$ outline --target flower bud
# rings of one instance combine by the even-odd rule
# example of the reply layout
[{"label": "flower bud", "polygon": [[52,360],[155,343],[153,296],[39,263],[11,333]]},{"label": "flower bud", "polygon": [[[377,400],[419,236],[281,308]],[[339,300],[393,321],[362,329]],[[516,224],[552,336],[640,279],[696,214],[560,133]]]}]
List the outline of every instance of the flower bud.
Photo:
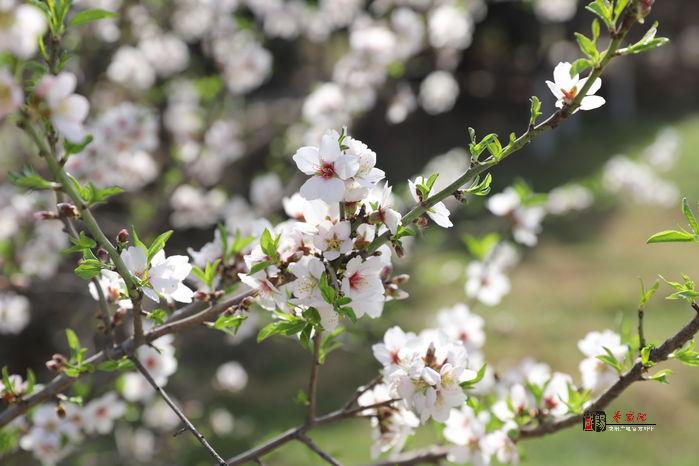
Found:
[{"label": "flower bud", "polygon": [[96,257],[102,262],[106,263],[109,257],[107,251],[101,247],[99,247],[96,252]]},{"label": "flower bud", "polygon": [[392,282],[398,285],[403,284],[409,281],[410,277],[408,274],[401,274],[394,277],[393,276]]},{"label": "flower bud", "polygon": [[428,225],[428,221],[426,217],[425,216],[421,216],[414,220],[414,222],[415,224],[420,227],[424,227]]},{"label": "flower bud", "polygon": [[194,299],[198,301],[207,302],[210,300],[210,294],[203,291],[196,291],[194,294]]},{"label": "flower bud", "polygon": [[118,232],[117,237],[117,243],[121,244],[125,244],[129,239],[129,234],[127,230],[126,229],[122,229]]},{"label": "flower bud", "polygon": [[124,318],[128,313],[128,309],[121,307],[119,307],[114,314],[112,318],[112,324],[111,322],[112,327],[116,327],[117,326],[122,322]]},{"label": "flower bud", "polygon": [[50,370],[60,372],[66,367],[68,360],[61,354],[57,353],[52,356],[52,359],[46,362],[46,367]]},{"label": "flower bud", "polygon": [[74,204],[66,203],[58,203],[57,208],[61,215],[67,218],[79,218],[80,214],[77,208]]},{"label": "flower bud", "polygon": [[59,402],[56,406],[56,414],[59,418],[63,419],[66,415],[66,411],[64,406],[63,403]]}]

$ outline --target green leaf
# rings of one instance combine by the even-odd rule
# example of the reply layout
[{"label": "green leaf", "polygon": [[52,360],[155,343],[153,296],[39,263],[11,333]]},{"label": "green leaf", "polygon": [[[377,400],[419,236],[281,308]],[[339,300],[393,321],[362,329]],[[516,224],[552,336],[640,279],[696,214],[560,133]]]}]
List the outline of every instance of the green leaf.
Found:
[{"label": "green leaf", "polygon": [[531,104],[530,109],[530,116],[529,125],[534,126],[538,118],[542,115],[541,108],[541,103],[540,99],[536,96],[532,96],[530,99]]},{"label": "green leaf", "polygon": [[162,309],[156,309],[146,314],[146,318],[158,325],[162,325],[165,323],[167,316],[167,312]]},{"label": "green leaf", "polygon": [[462,239],[467,249],[471,256],[480,261],[484,260],[487,255],[495,246],[500,240],[500,236],[496,233],[493,232],[485,235],[479,238],[472,235],[464,235]]},{"label": "green leaf", "polygon": [[118,14],[114,12],[101,9],[88,9],[90,10],[85,10],[78,13],[74,16],[70,23],[70,26],[76,26],[104,19],[113,18],[118,16]]},{"label": "green leaf", "polygon": [[89,203],[91,205],[99,204],[104,202],[111,197],[120,194],[124,192],[123,188],[116,186],[109,187],[103,188],[98,188],[90,183],[89,188],[91,191],[91,197]]},{"label": "green leaf", "polygon": [[230,335],[235,335],[243,321],[246,320],[246,316],[240,315],[224,315],[219,316],[215,322],[206,322],[206,325],[210,328],[222,331]]},{"label": "green leaf", "polygon": [[68,328],[64,330],[65,332],[68,345],[74,355],[80,352],[81,348],[79,340],[75,332],[72,329]]},{"label": "green leaf", "polygon": [[159,251],[163,250],[168,240],[172,234],[174,230],[169,230],[159,235],[152,243],[147,252],[147,261],[149,264],[152,259]]},{"label": "green leaf", "polygon": [[258,334],[257,339],[258,343],[275,334],[280,334],[289,336],[294,335],[302,331],[307,324],[305,320],[293,316],[288,320],[279,320],[271,323],[262,328]]},{"label": "green leaf", "polygon": [[697,222],[696,218],[689,205],[687,198],[686,197],[682,199],[682,210],[688,222],[691,229],[695,235],[699,235],[699,225]]},{"label": "green leaf", "polygon": [[239,230],[237,230],[233,243],[230,249],[232,254],[236,255],[253,242],[256,239],[252,236],[242,236]]},{"label": "green leaf", "polygon": [[78,266],[74,271],[75,274],[82,279],[89,280],[99,275],[100,275],[102,268],[104,268],[104,264],[98,260],[94,259],[87,259],[81,261]]},{"label": "green leaf", "polygon": [[67,140],[64,141],[64,149],[66,153],[70,155],[79,153],[83,151],[93,140],[93,136],[88,134],[82,141],[78,143],[74,143]]},{"label": "green leaf", "polygon": [[122,371],[126,371],[133,370],[135,367],[132,361],[125,356],[119,359],[103,361],[102,363],[98,364],[97,369],[101,371],[107,372]]},{"label": "green leaf", "polygon": [[657,233],[653,235],[647,240],[647,244],[657,243],[672,242],[691,242],[697,240],[697,235],[683,231],[671,230],[666,230]]},{"label": "green leaf", "polygon": [[6,391],[12,395],[12,396],[16,396],[17,394],[15,390],[14,385],[10,379],[9,376],[9,372],[7,367],[3,365],[2,372],[2,379],[5,392]]},{"label": "green leaf", "polygon": [[333,287],[329,285],[327,275],[324,271],[319,280],[319,288],[324,301],[334,306],[336,295],[336,291]]},{"label": "green leaf", "polygon": [[599,55],[595,43],[590,39],[584,35],[580,33],[576,32],[575,35],[578,44],[581,51],[591,59],[596,60]]},{"label": "green leaf", "polygon": [[640,40],[634,44],[622,49],[620,49],[616,52],[621,55],[628,55],[642,53],[664,45],[669,42],[669,39],[664,37],[656,38],[655,36],[657,32],[658,22],[656,21]]},{"label": "green leaf", "polygon": [[492,176],[489,172],[483,179],[483,180],[479,182],[479,177],[477,177],[471,186],[465,190],[466,193],[471,194],[477,196],[486,196],[491,190]]},{"label": "green leaf", "polygon": [[687,345],[687,347],[675,351],[668,356],[674,358],[686,365],[693,367],[699,367],[699,353],[695,351],[696,343],[693,339]]},{"label": "green leaf", "polygon": [[307,396],[303,389],[299,389],[297,393],[294,398],[294,403],[301,406],[305,406],[309,405],[309,401]]},{"label": "green leaf", "polygon": [[483,364],[479,370],[478,370],[475,378],[462,382],[461,382],[460,386],[465,389],[471,388],[476,384],[482,380],[485,374],[486,370],[487,364]]},{"label": "green leaf", "polygon": [[61,251],[65,254],[69,254],[72,253],[77,252],[81,253],[86,250],[89,250],[97,246],[96,241],[86,235],[84,231],[81,231],[78,238],[70,237],[70,240],[74,245]]},{"label": "green leaf", "polygon": [[596,358],[605,363],[615,369],[619,373],[621,373],[622,369],[621,363],[617,360],[613,353],[606,347],[603,348],[607,354],[605,355],[600,355]]},{"label": "green leaf", "polygon": [[596,43],[600,35],[600,24],[597,18],[594,18],[591,26],[592,36],[592,40],[595,44]]},{"label": "green leaf", "polygon": [[660,382],[660,383],[669,384],[669,380],[668,378],[673,372],[672,370],[668,369],[664,369],[657,372],[648,378],[650,380],[654,380]]},{"label": "green leaf", "polygon": [[630,0],[616,0],[616,4],[614,8],[614,16],[615,20],[619,18],[621,14],[627,5],[629,1]]},{"label": "green leaf", "polygon": [[614,19],[612,15],[612,8],[610,3],[606,0],[595,0],[586,6],[586,10],[587,10],[598,16],[605,24],[610,31],[615,30],[615,23]]},{"label": "green leaf", "polygon": [[268,262],[264,261],[254,265],[249,272],[248,275],[252,275],[262,270],[263,270],[272,265]]},{"label": "green leaf", "polygon": [[642,280],[640,280],[641,284],[641,291],[639,303],[639,308],[645,308],[646,305],[650,300],[658,289],[659,287],[659,280],[656,280],[650,288],[647,291]]},{"label": "green leaf", "polygon": [[571,66],[571,76],[582,73],[588,68],[592,67],[592,61],[584,58],[580,58],[573,62]]},{"label": "green leaf", "polygon": [[338,327],[330,333],[322,340],[319,353],[319,362],[323,364],[328,354],[337,349],[343,345],[336,339],[346,330],[342,327]]},{"label": "green leaf", "polygon": [[654,365],[655,364],[654,362],[650,360],[651,350],[652,352],[653,346],[649,345],[642,348],[640,354],[641,352],[641,360],[642,364],[646,367],[650,367]]},{"label": "green leaf", "polygon": [[280,235],[273,239],[271,232],[267,229],[265,229],[262,234],[260,238],[260,246],[262,250],[268,258],[271,263],[275,264],[279,261],[279,257],[277,249],[280,238]]},{"label": "green leaf", "polygon": [[18,187],[33,190],[40,190],[53,189],[54,183],[51,182],[45,179],[38,174],[31,168],[26,168],[20,173],[9,171],[8,176],[9,180]]}]

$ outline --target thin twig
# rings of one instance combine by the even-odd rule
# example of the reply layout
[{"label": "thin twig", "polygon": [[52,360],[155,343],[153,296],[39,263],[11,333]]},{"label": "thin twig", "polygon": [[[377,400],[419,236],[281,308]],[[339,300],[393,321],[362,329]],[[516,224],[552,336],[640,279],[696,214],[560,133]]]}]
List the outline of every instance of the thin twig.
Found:
[{"label": "thin twig", "polygon": [[133,362],[137,369],[144,377],[153,388],[169,406],[185,425],[188,430],[192,433],[213,458],[214,457],[220,466],[226,466],[227,464],[225,460],[216,452],[203,435],[197,429],[181,410],[173,401],[162,387],[158,385],[149,372],[136,357],[130,356],[131,361]]},{"label": "thin twig", "polygon": [[638,313],[638,325],[639,347],[639,353],[646,345],[646,340],[645,340],[643,323],[644,315],[644,310],[643,306],[639,306]]},{"label": "thin twig", "polygon": [[358,400],[363,394],[372,389],[377,385],[383,380],[383,375],[379,375],[367,384],[358,387],[351,398],[347,401],[343,407],[343,409],[350,409]]},{"label": "thin twig", "polygon": [[309,379],[308,394],[308,401],[309,399],[307,418],[307,423],[310,425],[314,423],[316,419],[316,402],[317,392],[318,372],[320,364],[320,350],[322,339],[322,332],[320,329],[316,328],[315,334],[313,339],[314,347],[313,351],[312,362]]},{"label": "thin twig", "polygon": [[[590,411],[602,410],[623,393],[632,383],[642,380],[645,367],[639,360],[630,370],[625,373],[608,389],[586,409]],[[684,346],[699,330],[699,311],[691,321],[687,324],[677,333],[665,341],[660,347],[652,349],[649,356],[649,360],[656,363],[666,360],[672,352]],[[539,437],[556,432],[581,422],[583,418],[583,413],[566,417],[557,421],[546,422],[531,428],[525,428],[521,430],[515,440]]]},{"label": "thin twig", "polygon": [[310,449],[329,464],[335,466],[340,466],[342,465],[329,454],[320,448],[317,444],[304,433],[303,432],[298,434],[298,440],[308,446],[309,450]]}]

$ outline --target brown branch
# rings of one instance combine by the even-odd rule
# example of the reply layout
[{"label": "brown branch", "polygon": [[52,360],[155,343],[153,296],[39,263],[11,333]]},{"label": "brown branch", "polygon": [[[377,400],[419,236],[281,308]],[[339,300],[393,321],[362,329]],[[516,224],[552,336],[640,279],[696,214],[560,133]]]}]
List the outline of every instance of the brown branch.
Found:
[{"label": "brown branch", "polygon": [[[138,346],[132,336],[116,348],[112,357],[119,357],[131,354],[142,344],[149,343],[165,335],[178,333],[199,325],[225,311],[231,307],[238,304],[244,299],[252,295],[252,291],[241,293],[188,317],[159,326],[144,334],[143,340]],[[9,407],[0,413],[0,427],[5,426],[31,408],[47,400],[68,389],[79,378],[73,378],[62,374],[57,376],[36,393]],[[88,364],[96,365],[108,359],[106,351],[99,351],[84,362]]]},{"label": "brown branch", "polygon": [[304,433],[303,432],[298,434],[298,439],[303,443],[310,449],[329,464],[335,466],[341,466],[341,464],[330,455],[319,447],[317,444]]},{"label": "brown branch", "polygon": [[646,345],[646,340],[645,340],[643,324],[644,316],[644,310],[643,306],[639,306],[638,311],[638,324],[639,348],[639,354]]},{"label": "brown branch", "polygon": [[226,466],[226,462],[215,450],[175,403],[161,386],[159,386],[147,369],[142,364],[137,357],[131,356],[130,358],[136,368],[144,377],[153,388],[185,425],[187,430],[189,430],[209,453],[213,457],[214,457],[220,466]]},{"label": "brown branch", "polygon": [[388,406],[397,401],[396,399],[392,399],[362,407],[351,409],[347,409],[343,408],[322,416],[316,418],[313,424],[309,424],[305,423],[299,426],[290,429],[262,444],[238,455],[228,460],[228,466],[236,466],[244,464],[251,461],[256,461],[266,454],[293,440],[300,440],[300,436],[311,430],[320,426],[335,423],[347,419],[359,417],[364,410]]},{"label": "brown branch", "polygon": [[318,373],[320,362],[320,350],[322,339],[322,332],[320,329],[316,328],[313,340],[314,345],[311,369],[309,378],[308,395],[309,404],[308,405],[307,422],[309,425],[314,423],[316,416],[316,405]]},{"label": "brown branch", "polygon": [[[632,384],[643,379],[643,375],[646,369],[639,360],[632,368],[621,376],[617,382],[608,389],[595,401],[587,409],[591,411],[602,410],[618,397]],[[659,347],[651,350],[649,360],[656,363],[666,360],[672,352],[684,346],[699,330],[699,311],[689,323],[688,323],[677,333],[668,339]],[[535,427],[522,429],[518,434],[515,440],[539,437],[556,432],[581,422],[583,418],[582,414],[569,416],[557,421],[543,423]],[[699,310],[694,304],[695,310]]]},{"label": "brown branch", "polygon": [[379,375],[367,384],[362,386],[358,387],[351,398],[347,401],[343,407],[345,409],[349,409],[357,402],[361,395],[372,389],[377,385],[380,384],[383,379],[383,375]]}]

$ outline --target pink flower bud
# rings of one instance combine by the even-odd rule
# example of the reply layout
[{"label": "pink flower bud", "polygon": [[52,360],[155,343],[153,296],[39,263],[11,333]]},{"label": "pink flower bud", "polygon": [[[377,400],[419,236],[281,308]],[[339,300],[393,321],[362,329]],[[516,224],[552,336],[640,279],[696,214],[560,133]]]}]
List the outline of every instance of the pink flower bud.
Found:
[{"label": "pink flower bud", "polygon": [[127,230],[126,229],[122,229],[118,232],[117,237],[117,242],[122,244],[127,242],[129,238],[129,234]]}]

